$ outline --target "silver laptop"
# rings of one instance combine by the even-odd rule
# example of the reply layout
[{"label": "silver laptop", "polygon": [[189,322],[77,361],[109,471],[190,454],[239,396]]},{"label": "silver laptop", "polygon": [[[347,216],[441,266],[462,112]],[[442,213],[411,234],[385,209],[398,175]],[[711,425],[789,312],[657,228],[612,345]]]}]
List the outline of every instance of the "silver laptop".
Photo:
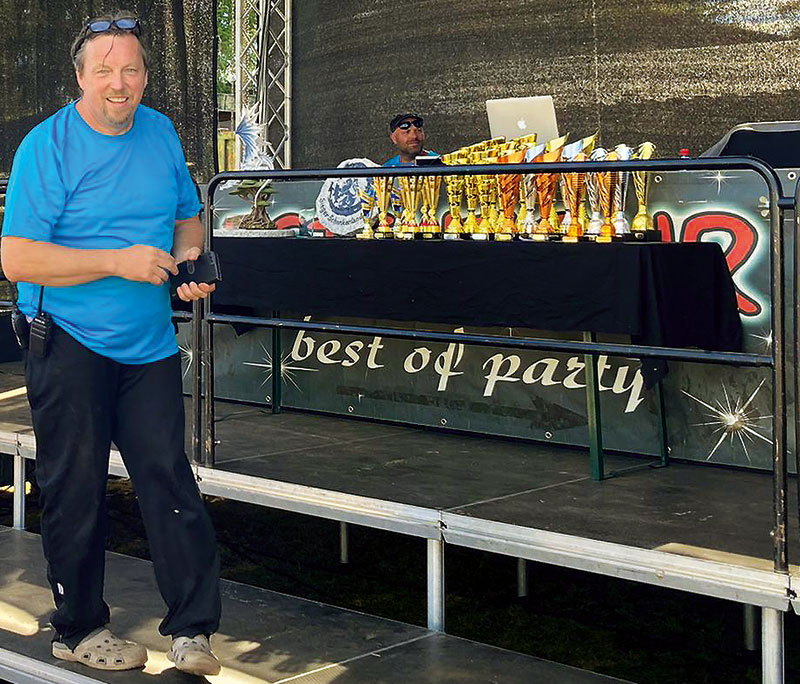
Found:
[{"label": "silver laptop", "polygon": [[486,105],[491,137],[503,136],[507,139],[515,138],[537,133],[537,142],[545,142],[558,137],[558,130],[552,96],[534,96],[532,97],[508,98],[487,100]]}]

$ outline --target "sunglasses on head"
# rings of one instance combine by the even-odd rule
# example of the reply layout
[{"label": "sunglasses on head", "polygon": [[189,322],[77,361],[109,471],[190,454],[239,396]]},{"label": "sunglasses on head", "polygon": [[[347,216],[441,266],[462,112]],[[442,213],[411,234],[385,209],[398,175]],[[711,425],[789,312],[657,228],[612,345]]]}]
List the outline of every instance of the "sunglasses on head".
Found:
[{"label": "sunglasses on head", "polygon": [[108,19],[98,19],[90,22],[85,26],[88,33],[102,33],[115,28],[122,31],[129,31],[138,36],[141,30],[139,20],[133,17],[106,20]]},{"label": "sunglasses on head", "polygon": [[410,129],[413,125],[416,128],[421,130],[423,128],[423,124],[422,120],[417,119],[413,120],[407,120],[400,123],[395,128],[406,131]]}]

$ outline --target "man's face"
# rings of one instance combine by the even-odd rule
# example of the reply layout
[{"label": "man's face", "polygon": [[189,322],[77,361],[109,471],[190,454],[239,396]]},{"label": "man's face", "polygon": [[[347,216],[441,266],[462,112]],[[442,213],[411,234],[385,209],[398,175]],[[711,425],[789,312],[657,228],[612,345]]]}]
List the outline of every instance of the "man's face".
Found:
[{"label": "man's face", "polygon": [[127,132],[132,125],[135,111],[140,102],[147,83],[147,76],[138,39],[131,34],[105,34],[90,40],[85,46],[83,70],[76,73],[79,86],[84,94],[78,105],[79,110],[91,127],[104,134],[117,135]]},{"label": "man's face", "polygon": [[[415,157],[422,152],[425,136],[422,126],[418,127],[414,123],[420,123],[418,119],[408,118],[401,122],[399,127],[392,132],[390,137],[402,156],[411,157]],[[411,124],[406,129],[404,124]]]}]

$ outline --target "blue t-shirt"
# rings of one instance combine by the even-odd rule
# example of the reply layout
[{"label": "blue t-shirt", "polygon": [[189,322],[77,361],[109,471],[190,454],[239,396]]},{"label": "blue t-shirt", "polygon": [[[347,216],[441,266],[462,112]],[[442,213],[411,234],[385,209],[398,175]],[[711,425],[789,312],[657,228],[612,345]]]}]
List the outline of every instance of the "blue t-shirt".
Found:
[{"label": "blue t-shirt", "polygon": [[[16,236],[78,249],[120,249],[141,243],[170,252],[173,246],[174,222],[197,215],[201,206],[187,168],[180,141],[171,121],[159,112],[139,104],[131,130],[121,135],[105,135],[88,126],[72,102],[35,127],[25,138],[15,154],[6,197],[2,236]],[[42,309],[50,314],[56,323],[87,348],[121,363],[140,364],[160,360],[177,352],[168,285],[157,286],[116,277],[107,277],[88,283],[65,287],[45,286]],[[28,283],[19,283],[19,307],[28,317],[36,314],[42,287]]]},{"label": "blue t-shirt", "polygon": [[[383,166],[386,167],[407,166],[411,166],[415,165],[415,162],[402,162],[399,153],[384,162]],[[424,155],[435,155],[436,153],[428,150],[424,150],[419,154]]]}]

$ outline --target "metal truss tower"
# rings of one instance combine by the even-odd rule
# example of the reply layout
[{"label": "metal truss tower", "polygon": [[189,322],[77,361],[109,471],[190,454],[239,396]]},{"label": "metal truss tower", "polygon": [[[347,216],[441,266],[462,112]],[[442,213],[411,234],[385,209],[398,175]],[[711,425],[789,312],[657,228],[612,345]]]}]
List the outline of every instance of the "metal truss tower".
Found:
[{"label": "metal truss tower", "polygon": [[234,13],[235,75],[235,113],[237,125],[244,109],[256,107],[258,122],[263,128],[265,141],[269,152],[274,158],[276,168],[289,168],[291,164],[291,102],[292,0],[235,0]]}]

